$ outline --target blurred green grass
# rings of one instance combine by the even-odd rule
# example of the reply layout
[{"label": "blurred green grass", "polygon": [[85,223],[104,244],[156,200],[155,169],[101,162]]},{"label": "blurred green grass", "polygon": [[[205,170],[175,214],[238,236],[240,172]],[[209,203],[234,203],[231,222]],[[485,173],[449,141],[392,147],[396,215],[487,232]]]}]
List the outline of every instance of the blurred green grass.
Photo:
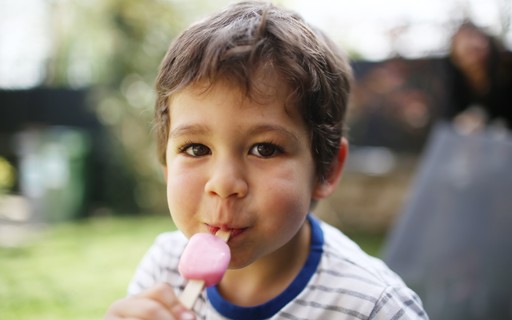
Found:
[{"label": "blurred green grass", "polygon": [[158,233],[174,228],[169,217],[163,216],[153,216],[149,217],[137,216],[138,217],[95,218],[82,221],[55,225],[45,230],[29,245],[17,248],[0,248],[0,319],[15,319],[19,320],[34,319],[101,319],[111,302],[126,295],[127,286],[139,261]]},{"label": "blurred green grass", "polygon": [[[109,305],[126,294],[127,286],[138,263],[159,232],[175,229],[168,216],[132,216],[130,217],[104,217],[54,225],[37,236],[36,241],[22,247],[14,248],[0,248],[0,319],[30,320],[35,319],[43,320],[70,319],[101,319]],[[368,235],[361,232],[350,235],[364,250],[373,255],[378,255],[383,238],[379,235]]]}]

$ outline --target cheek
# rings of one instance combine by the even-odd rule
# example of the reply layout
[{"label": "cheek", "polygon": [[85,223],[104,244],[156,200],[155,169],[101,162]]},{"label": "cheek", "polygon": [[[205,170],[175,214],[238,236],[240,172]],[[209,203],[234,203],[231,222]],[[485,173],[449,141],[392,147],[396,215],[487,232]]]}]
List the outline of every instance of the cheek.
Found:
[{"label": "cheek", "polygon": [[267,216],[267,221],[273,225],[271,227],[278,236],[280,238],[285,242],[295,235],[309,211],[310,200],[306,195],[298,192],[291,192],[288,188],[288,191],[282,191],[279,198],[275,200],[273,204],[272,204],[275,211],[272,217]]},{"label": "cheek", "polygon": [[300,171],[292,171],[279,175],[275,175],[273,179],[269,179],[264,185],[261,192],[267,194],[264,198],[269,210],[267,211],[273,213],[271,219],[278,219],[283,221],[285,226],[289,225],[291,221],[302,220],[300,218],[309,212],[312,194],[312,184],[310,176],[295,173]]},{"label": "cheek", "polygon": [[305,185],[299,185],[295,184],[290,181],[280,181],[265,189],[268,196],[265,198],[269,199],[270,205],[276,208],[280,208],[279,212],[287,212],[286,208],[290,209],[294,208],[296,209],[291,211],[303,210],[307,210],[310,201],[311,194],[308,192],[309,188]]},{"label": "cheek", "polygon": [[201,194],[200,188],[193,175],[189,174],[177,174],[173,172],[179,172],[181,171],[170,170],[167,179],[167,200],[170,213],[177,226],[181,228],[186,226],[184,224],[191,221],[190,217],[197,211],[195,206],[199,203],[195,196]]}]

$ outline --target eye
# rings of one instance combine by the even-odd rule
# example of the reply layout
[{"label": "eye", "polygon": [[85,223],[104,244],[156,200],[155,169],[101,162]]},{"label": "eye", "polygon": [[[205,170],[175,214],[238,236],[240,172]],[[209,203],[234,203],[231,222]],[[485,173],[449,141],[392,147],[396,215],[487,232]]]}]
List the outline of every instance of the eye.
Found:
[{"label": "eye", "polygon": [[258,143],[252,147],[250,153],[262,158],[269,158],[277,155],[283,153],[283,152],[282,148],[272,143]]},{"label": "eye", "polygon": [[190,156],[195,157],[201,157],[207,155],[211,153],[209,148],[206,146],[202,144],[191,143],[186,145],[181,148],[180,147],[180,152],[182,152]]}]

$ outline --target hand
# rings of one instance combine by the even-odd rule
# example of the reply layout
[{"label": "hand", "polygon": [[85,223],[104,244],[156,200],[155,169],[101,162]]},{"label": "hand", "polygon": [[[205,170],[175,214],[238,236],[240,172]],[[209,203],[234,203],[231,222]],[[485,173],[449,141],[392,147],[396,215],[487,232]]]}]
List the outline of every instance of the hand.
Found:
[{"label": "hand", "polygon": [[487,119],[487,115],[483,107],[472,105],[466,110],[458,114],[454,119],[454,126],[457,132],[464,135],[480,132],[485,128]]},{"label": "hand", "polygon": [[104,318],[106,320],[128,319],[135,320],[176,320],[180,319],[184,320],[195,319],[195,315],[184,307],[180,303],[169,284],[162,283],[155,286],[144,291],[139,294],[116,301],[110,306]]}]

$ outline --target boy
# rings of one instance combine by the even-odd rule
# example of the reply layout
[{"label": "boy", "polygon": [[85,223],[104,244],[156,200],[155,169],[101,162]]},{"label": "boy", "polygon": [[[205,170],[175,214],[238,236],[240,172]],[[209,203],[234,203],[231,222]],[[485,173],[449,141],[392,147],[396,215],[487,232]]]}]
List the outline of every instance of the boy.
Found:
[{"label": "boy", "polygon": [[[180,231],[160,235],[141,263],[129,288],[129,297],[113,304],[106,315],[107,319],[288,319],[427,319],[419,298],[379,260],[368,256],[340,232],[309,214],[315,202],[330,195],[338,185],[348,148],[342,131],[350,84],[351,72],[347,61],[327,38],[312,29],[297,15],[264,2],[243,2],[229,7],[221,13],[190,27],[174,41],[162,62],[157,80],[156,126],[160,159],[165,169],[168,204],[174,222]],[[199,232],[215,233],[219,228],[230,231],[231,262],[219,285],[205,289],[191,311],[181,306],[176,297],[182,292],[187,281],[178,274],[177,265],[188,238]]]}]

